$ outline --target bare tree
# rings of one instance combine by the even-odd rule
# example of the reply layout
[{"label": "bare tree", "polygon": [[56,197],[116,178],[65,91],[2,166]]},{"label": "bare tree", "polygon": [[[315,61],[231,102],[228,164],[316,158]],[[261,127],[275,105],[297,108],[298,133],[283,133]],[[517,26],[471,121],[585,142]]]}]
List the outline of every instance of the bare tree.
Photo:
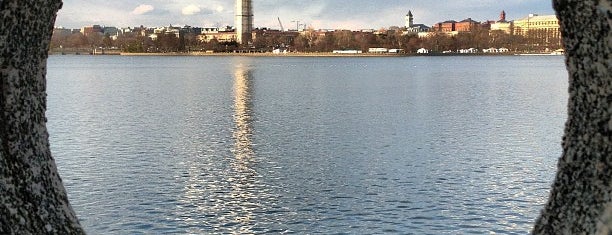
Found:
[{"label": "bare tree", "polygon": [[62,4],[61,0],[0,0],[0,156],[0,234],[80,234],[84,233],[68,201],[67,195],[50,152],[45,118],[46,102],[46,64],[51,36],[57,12]]}]

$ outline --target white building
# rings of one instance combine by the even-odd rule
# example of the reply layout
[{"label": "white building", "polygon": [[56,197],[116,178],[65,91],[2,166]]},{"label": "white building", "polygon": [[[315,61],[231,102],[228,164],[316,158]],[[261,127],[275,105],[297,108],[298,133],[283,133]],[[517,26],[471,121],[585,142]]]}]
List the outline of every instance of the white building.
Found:
[{"label": "white building", "polygon": [[389,50],[386,48],[369,48],[368,53],[387,53]]},{"label": "white building", "polygon": [[360,50],[335,50],[334,49],[333,54],[360,54],[363,52]]},{"label": "white building", "polygon": [[423,24],[414,24],[414,17],[411,11],[409,11],[405,18],[405,23],[406,31],[404,31],[404,35],[409,34],[417,34],[430,31],[431,28]]},{"label": "white building", "polygon": [[428,54],[429,52],[429,50],[424,48],[421,48],[417,50],[417,53],[420,54]]},{"label": "white building", "polygon": [[489,49],[484,49],[482,50],[484,54],[485,53],[497,53],[500,51],[496,48],[487,48]]},{"label": "white building", "polygon": [[478,49],[472,48],[468,48],[470,49],[461,49],[460,48],[459,53],[466,54],[478,53],[479,52]]}]

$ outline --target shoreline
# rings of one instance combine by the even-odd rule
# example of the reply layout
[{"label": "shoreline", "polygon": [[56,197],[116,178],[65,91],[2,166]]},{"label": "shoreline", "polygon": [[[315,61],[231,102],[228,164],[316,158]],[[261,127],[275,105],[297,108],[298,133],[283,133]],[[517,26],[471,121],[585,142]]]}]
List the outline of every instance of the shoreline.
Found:
[{"label": "shoreline", "polygon": [[558,56],[563,54],[539,53],[462,53],[430,53],[426,54],[408,53],[395,54],[389,53],[369,53],[347,54],[327,52],[321,53],[305,53],[299,52],[275,54],[277,53],[218,53],[196,52],[184,53],[180,52],[160,53],[136,53],[114,52],[101,54],[85,53],[65,53],[49,52],[49,55],[67,55],[112,56],[228,56],[251,57],[420,57],[443,56]]},{"label": "shoreline", "polygon": [[412,56],[409,54],[371,54],[367,53],[353,54],[328,53],[283,53],[279,54],[273,53],[217,53],[195,52],[189,53],[121,53],[118,55],[125,56],[233,56],[256,57],[395,57]]}]

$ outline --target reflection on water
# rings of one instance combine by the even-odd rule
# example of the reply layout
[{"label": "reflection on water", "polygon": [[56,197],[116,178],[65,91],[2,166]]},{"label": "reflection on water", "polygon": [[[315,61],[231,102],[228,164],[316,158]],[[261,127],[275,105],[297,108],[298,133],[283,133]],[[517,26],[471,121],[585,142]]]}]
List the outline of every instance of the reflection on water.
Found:
[{"label": "reflection on water", "polygon": [[251,100],[252,94],[252,80],[251,71],[247,64],[237,64],[234,75],[234,118],[235,128],[233,132],[234,144],[233,153],[235,160],[232,164],[232,169],[237,173],[230,176],[229,181],[232,186],[231,194],[233,202],[236,204],[238,211],[234,211],[234,222],[240,224],[240,229],[239,233],[252,233],[253,217],[253,211],[259,207],[256,201],[258,197],[252,189],[255,188],[257,173],[250,167],[254,159],[254,155],[252,139],[252,109],[253,105]]},{"label": "reflection on water", "polygon": [[248,167],[250,161],[254,155],[251,137],[252,137],[252,123],[253,119],[252,114],[252,91],[253,93],[252,84],[252,76],[251,71],[248,67],[248,65],[238,64],[236,67],[234,75],[234,116],[235,128],[233,135],[235,142],[234,154],[238,162],[241,167]]},{"label": "reflection on water", "polygon": [[[253,84],[252,67],[245,61],[241,61],[233,65],[232,108],[233,123],[230,128],[232,143],[227,155],[199,153],[199,157],[186,163],[189,173],[189,177],[185,186],[185,195],[177,209],[178,216],[189,233],[207,233],[214,232],[238,234],[246,234],[270,230],[267,226],[266,219],[270,218],[269,213],[275,202],[275,198],[269,191],[268,187],[261,181],[261,176],[252,168],[257,161],[253,147],[253,104],[252,100]],[[265,218],[261,218],[261,214],[267,214]],[[226,146],[225,142],[221,140],[221,145]],[[203,145],[197,148],[207,148]],[[185,138],[193,138],[189,136]]]},{"label": "reflection on water", "polygon": [[51,147],[71,200],[85,230],[92,234],[284,234],[527,234],[546,199],[560,149],[559,141],[566,116],[567,74],[561,57],[422,57],[400,58],[284,58],[196,57],[112,57],[56,56],[49,59],[49,127]]}]

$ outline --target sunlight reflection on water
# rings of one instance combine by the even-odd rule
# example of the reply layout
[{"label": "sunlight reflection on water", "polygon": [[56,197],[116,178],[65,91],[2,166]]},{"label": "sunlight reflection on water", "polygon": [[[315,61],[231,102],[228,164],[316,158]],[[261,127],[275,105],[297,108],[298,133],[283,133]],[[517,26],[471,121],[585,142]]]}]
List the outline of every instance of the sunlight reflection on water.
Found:
[{"label": "sunlight reflection on water", "polygon": [[427,234],[486,233],[524,234],[528,232],[547,195],[558,158],[567,97],[567,75],[561,58],[489,57],[321,58],[161,57],[53,56],[49,59],[48,90],[48,113],[51,148],[67,188],[71,202],[87,232],[96,234],[185,233],[196,234],[303,233],[390,233]]}]

